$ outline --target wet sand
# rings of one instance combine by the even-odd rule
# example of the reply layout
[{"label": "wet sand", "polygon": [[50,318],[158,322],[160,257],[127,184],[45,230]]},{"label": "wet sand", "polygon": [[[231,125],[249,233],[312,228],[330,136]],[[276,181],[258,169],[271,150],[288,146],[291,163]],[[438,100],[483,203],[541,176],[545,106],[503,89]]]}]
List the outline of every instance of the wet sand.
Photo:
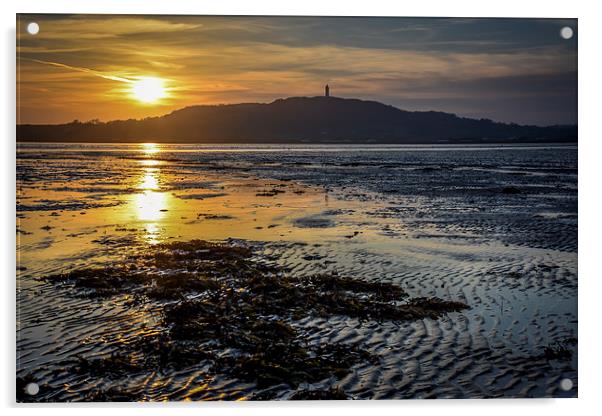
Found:
[{"label": "wet sand", "polygon": [[[20,149],[18,156],[18,271],[17,378],[39,382],[42,393],[22,400],[58,401],[81,400],[249,400],[327,398],[384,399],[388,398],[567,397],[577,396],[577,316],[576,149],[559,148],[447,151],[424,149],[392,152],[316,151],[260,149],[253,152],[132,146],[128,148]],[[270,331],[246,326],[241,318],[232,333],[270,336],[275,321],[291,334],[287,347],[320,361],[320,367],[332,370],[301,376],[289,367],[290,380],[273,376],[268,383],[259,376],[272,370],[236,372],[238,363],[223,364],[228,357],[250,356],[249,345],[211,345],[211,336],[176,341],[204,347],[211,357],[185,356],[184,365],[149,360],[154,356],[135,347],[140,340],[172,335],[173,323],[165,320],[170,308],[192,300],[206,300],[225,289],[194,287],[178,281],[177,297],[159,298],[150,289],[199,260],[199,252],[186,264],[141,265],[141,281],[132,286],[91,287],[71,277],[85,271],[118,268],[157,253],[164,245],[195,240],[213,241],[231,249],[242,247],[250,251],[247,261],[305,289],[307,277],[325,275],[399,288],[398,299],[374,299],[354,285],[336,283],[336,295],[380,305],[404,310],[412,299],[434,298],[469,306],[413,319],[389,319],[396,314],[370,314],[312,307],[270,311],[252,310],[260,322],[270,322]],[[233,289],[240,280],[234,273],[211,277]],[[567,393],[558,387],[562,378],[571,378],[575,387]],[[323,350],[324,346],[338,346],[337,352]],[[263,346],[261,336],[250,345]],[[226,291],[222,298],[239,299]],[[333,293],[318,285],[318,293]],[[120,371],[106,370],[117,363]]]}]

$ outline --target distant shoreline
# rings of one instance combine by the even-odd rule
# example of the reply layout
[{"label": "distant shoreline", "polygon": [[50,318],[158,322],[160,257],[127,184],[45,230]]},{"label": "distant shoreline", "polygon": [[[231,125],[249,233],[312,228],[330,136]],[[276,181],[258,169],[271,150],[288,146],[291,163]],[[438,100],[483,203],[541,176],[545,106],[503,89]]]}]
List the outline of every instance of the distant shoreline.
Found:
[{"label": "distant shoreline", "polygon": [[578,135],[578,125],[555,125],[546,127],[497,122],[487,119],[473,119],[436,111],[406,111],[379,102],[333,97],[292,97],[265,104],[237,104],[217,106],[199,106],[187,107],[159,117],[152,117],[140,120],[92,121],[88,122],[74,121],[66,124],[48,125],[18,124],[16,128],[17,141],[74,142],[120,142],[124,141],[170,143],[251,143],[352,144],[430,144],[469,143],[576,142]]}]

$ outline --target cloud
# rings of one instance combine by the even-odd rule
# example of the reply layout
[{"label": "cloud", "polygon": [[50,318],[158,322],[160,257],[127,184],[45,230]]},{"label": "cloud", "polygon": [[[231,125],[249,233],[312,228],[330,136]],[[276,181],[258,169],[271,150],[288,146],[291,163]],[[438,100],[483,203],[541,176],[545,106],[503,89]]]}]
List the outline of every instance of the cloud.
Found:
[{"label": "cloud", "polygon": [[133,80],[113,75],[107,74],[102,72],[87,68],[82,67],[78,67],[56,62],[45,61],[36,59],[20,58],[27,60],[38,63],[42,64],[70,70],[75,71],[81,72],[102,78],[115,81],[129,83],[133,82]]},{"label": "cloud", "polygon": [[[131,35],[159,33],[180,32],[201,28],[201,23],[189,23],[173,22],[164,18],[112,16],[90,15],[82,15],[70,17],[46,15],[32,15],[28,17],[21,15],[20,20],[25,21],[37,21],[40,25],[40,31],[38,37],[44,39],[63,39],[94,40],[119,37]],[[19,37],[27,36],[20,30]]]},{"label": "cloud", "polygon": [[[463,114],[475,114],[485,109],[487,118],[502,119],[518,113],[491,104],[491,97],[496,96],[508,106],[516,99],[531,106],[520,113],[522,119],[546,120],[544,98],[576,95],[570,74],[576,73],[576,40],[564,41],[557,35],[560,25],[577,25],[575,20],[542,19],[323,18],[317,17],[137,16],[65,15],[19,15],[20,22],[39,21],[41,29],[39,36],[28,36],[21,25],[18,35],[19,76],[21,117],[30,122],[56,122],[91,118],[112,119],[155,115],[193,104],[267,101],[293,95],[319,95],[325,83],[330,83],[334,95],[373,99],[411,109],[429,105],[441,110]],[[166,80],[173,94],[157,106],[138,106],[129,99],[123,84],[142,76],[156,76]],[[560,105],[549,111],[549,122],[572,119],[574,111],[567,111],[562,117]]]}]

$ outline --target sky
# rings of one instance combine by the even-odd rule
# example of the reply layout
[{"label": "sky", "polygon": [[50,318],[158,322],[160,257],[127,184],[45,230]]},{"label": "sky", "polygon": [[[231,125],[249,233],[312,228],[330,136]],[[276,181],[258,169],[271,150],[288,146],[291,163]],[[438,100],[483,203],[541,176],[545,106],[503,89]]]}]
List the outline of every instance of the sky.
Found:
[{"label": "sky", "polygon": [[[577,21],[573,19],[371,18],[334,17],[183,16],[119,15],[19,15],[17,29],[17,122],[34,124],[139,118],[160,115],[191,105],[251,102],[270,102],[278,98],[322,95],[326,83],[330,84],[332,96],[380,101],[409,111],[424,110],[446,111],[462,116],[525,124],[548,125],[577,123]],[[567,41],[560,36],[560,29],[570,26],[576,35]],[[31,36],[25,28],[31,21],[39,24],[39,33]]]}]

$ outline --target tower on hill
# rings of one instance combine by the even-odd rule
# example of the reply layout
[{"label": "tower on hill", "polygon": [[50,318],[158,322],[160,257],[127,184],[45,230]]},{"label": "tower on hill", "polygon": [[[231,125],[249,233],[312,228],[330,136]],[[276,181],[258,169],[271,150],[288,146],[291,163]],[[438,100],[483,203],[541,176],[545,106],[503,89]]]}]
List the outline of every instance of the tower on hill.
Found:
[{"label": "tower on hill", "polygon": [[325,89],[325,97],[329,97],[330,95],[330,88],[328,84],[326,84]]}]

